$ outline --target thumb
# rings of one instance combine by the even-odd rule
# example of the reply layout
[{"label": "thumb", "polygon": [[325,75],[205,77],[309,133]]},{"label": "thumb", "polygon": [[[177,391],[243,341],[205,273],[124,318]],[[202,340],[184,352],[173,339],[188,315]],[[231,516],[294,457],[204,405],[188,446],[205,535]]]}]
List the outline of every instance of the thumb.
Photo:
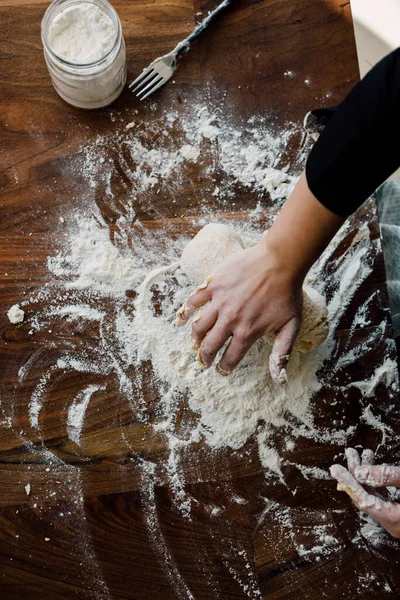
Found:
[{"label": "thumb", "polygon": [[360,466],[355,469],[354,474],[356,479],[361,483],[373,487],[400,486],[400,467],[397,467],[384,464],[382,465],[376,465]]},{"label": "thumb", "polygon": [[286,367],[288,362],[298,333],[300,328],[300,319],[297,317],[292,317],[276,334],[275,339],[269,361],[270,374],[273,380],[277,383],[283,383],[287,381]]}]

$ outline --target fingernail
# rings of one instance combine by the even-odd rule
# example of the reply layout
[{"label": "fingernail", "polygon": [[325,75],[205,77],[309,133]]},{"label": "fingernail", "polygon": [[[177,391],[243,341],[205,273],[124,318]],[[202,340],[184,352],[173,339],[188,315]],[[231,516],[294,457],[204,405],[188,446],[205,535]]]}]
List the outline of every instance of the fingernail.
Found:
[{"label": "fingernail", "polygon": [[269,361],[270,373],[275,383],[282,384],[288,381],[287,375],[286,368],[285,368],[289,358],[289,356],[281,356],[274,352],[272,352],[270,356]]},{"label": "fingernail", "polygon": [[177,325],[183,325],[195,314],[196,310],[194,307],[186,306],[188,305],[183,305],[177,312],[177,319],[176,321]]},{"label": "fingernail", "polygon": [[219,363],[216,365],[216,369],[217,373],[223,377],[226,377],[230,375],[231,373],[231,371],[230,370],[226,370],[222,368],[221,367]]},{"label": "fingernail", "polygon": [[200,342],[193,338],[192,339],[192,350],[197,351],[200,347]]},{"label": "fingernail", "polygon": [[197,356],[198,361],[200,365],[203,369],[207,369],[212,365],[210,364],[206,364],[202,359],[201,354],[201,350],[199,350]]},{"label": "fingernail", "polygon": [[288,380],[286,369],[282,369],[276,379],[276,382],[280,384],[286,383]]},{"label": "fingernail", "polygon": [[176,319],[175,323],[177,326],[181,326],[185,324],[187,321],[187,319],[185,315],[185,307],[183,306],[177,311],[176,315]]},{"label": "fingernail", "polygon": [[367,466],[360,466],[355,468],[354,473],[355,476],[358,481],[361,482],[365,483],[368,479],[370,474],[370,468]]},{"label": "fingernail", "polygon": [[372,450],[368,449],[362,450],[361,463],[364,466],[368,466],[374,464],[375,457],[375,453]]},{"label": "fingernail", "polygon": [[206,289],[212,280],[212,276],[209,276],[203,283],[196,288],[192,295],[193,295],[199,291]]}]

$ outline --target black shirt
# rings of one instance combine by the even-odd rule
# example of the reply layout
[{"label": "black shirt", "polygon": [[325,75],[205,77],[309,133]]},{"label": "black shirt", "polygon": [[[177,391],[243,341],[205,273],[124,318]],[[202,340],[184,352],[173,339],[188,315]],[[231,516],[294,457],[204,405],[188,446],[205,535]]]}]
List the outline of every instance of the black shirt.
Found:
[{"label": "black shirt", "polygon": [[346,216],[355,211],[400,165],[400,47],[380,61],[352,90],[335,111],[310,153],[306,167],[306,176],[310,190],[323,205],[336,214]]}]

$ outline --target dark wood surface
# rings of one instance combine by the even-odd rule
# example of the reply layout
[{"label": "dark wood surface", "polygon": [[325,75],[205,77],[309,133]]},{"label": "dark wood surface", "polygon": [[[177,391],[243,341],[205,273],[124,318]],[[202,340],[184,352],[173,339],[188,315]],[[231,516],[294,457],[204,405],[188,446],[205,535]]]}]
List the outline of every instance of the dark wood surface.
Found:
[{"label": "dark wood surface", "polygon": [[[45,261],[56,252],[63,233],[58,217],[70,215],[86,198],[79,175],[65,169],[66,160],[78,154],[83,143],[132,120],[132,110],[138,110],[135,119],[147,127],[161,118],[164,105],[181,107],[197,98],[228,93],[233,121],[266,112],[279,130],[289,121],[299,123],[310,108],[339,102],[357,80],[358,74],[349,2],[288,0],[237,0],[185,58],[174,80],[149,103],[139,105],[127,90],[111,108],[87,113],[65,105],[54,92],[44,63],[40,39],[40,23],[46,4],[21,0],[0,1],[0,151],[0,529],[0,591],[2,600],[82,598],[128,600],[183,598],[207,599],[264,598],[270,600],[399,598],[400,584],[397,543],[387,540],[378,546],[356,536],[361,522],[346,496],[335,491],[334,481],[307,479],[295,466],[284,467],[284,482],[266,476],[259,461],[255,440],[251,438],[240,451],[212,451],[201,445],[192,452],[185,475],[185,491],[193,500],[190,520],[177,511],[168,482],[156,486],[140,467],[140,459],[151,459],[162,467],[166,455],[162,440],[147,433],[146,424],[134,419],[115,382],[109,380],[106,393],[96,394],[86,419],[84,443],[78,451],[67,437],[64,411],[88,377],[72,371],[53,381],[51,396],[42,412],[40,436],[28,423],[28,400],[45,369],[73,337],[75,345],[96,352],[99,334],[94,326],[73,330],[42,331],[30,337],[30,320],[45,302],[26,307],[27,322],[15,328],[5,316],[10,306],[34,295],[51,280]],[[391,338],[383,261],[379,245],[371,246],[372,271],[350,303],[336,333],[337,353],[325,367],[327,373],[343,352],[367,339],[372,330],[381,332],[369,354],[338,372],[330,390],[326,385],[312,400],[318,426],[324,430],[338,417],[344,427],[354,427],[346,443],[376,448],[383,436],[360,420],[363,401],[356,387],[344,397],[331,388],[350,379],[358,381],[389,357],[397,358]],[[127,44],[129,80],[155,57],[171,49],[213,5],[185,0],[118,0],[114,4],[120,14]],[[175,235],[179,231],[195,232],[200,211],[198,190],[205,187],[206,176],[196,168],[173,199],[166,192],[155,206],[152,194],[137,198],[135,211],[144,228]],[[327,470],[335,459],[343,461],[344,444],[301,439],[294,450],[285,450],[285,432],[277,430],[275,439],[283,457],[302,465]],[[392,432],[385,447],[380,446],[379,459],[391,461],[400,449],[395,436],[399,423],[390,392],[383,382],[370,402]],[[113,233],[127,193],[123,175],[118,170],[112,184],[121,204],[108,204],[99,192],[94,198]],[[299,546],[315,547],[315,529],[325,522],[340,543],[326,556],[299,554]],[[368,221],[372,239],[380,237],[375,215],[369,206],[358,213],[337,252],[344,255],[361,223]],[[351,332],[351,323],[359,304],[375,290],[379,290],[370,309],[370,326]],[[244,219],[251,204],[249,190],[237,189],[235,219]],[[150,377],[140,391],[151,409],[158,397]],[[201,191],[209,210],[226,211],[215,197]],[[17,370],[30,359],[29,377],[19,383]],[[277,209],[266,200],[264,222]],[[281,518],[286,508],[290,512],[291,526]],[[326,265],[327,278],[334,267],[334,256]],[[282,76],[289,69],[296,77]]]}]

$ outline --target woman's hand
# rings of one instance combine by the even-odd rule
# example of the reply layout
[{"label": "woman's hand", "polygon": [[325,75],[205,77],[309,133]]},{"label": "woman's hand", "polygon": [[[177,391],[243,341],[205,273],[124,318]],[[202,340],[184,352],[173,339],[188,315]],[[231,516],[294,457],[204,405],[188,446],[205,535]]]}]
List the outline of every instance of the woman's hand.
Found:
[{"label": "woman's hand", "polygon": [[226,341],[231,340],[217,368],[221,374],[228,375],[240,361],[254,342],[266,333],[274,333],[276,337],[270,359],[270,370],[274,381],[283,382],[286,378],[285,368],[299,330],[302,308],[302,283],[308,271],[344,221],[343,217],[336,215],[320,204],[308,187],[304,172],[278,217],[262,241],[256,246],[238,253],[221,265],[212,278],[192,295],[178,313],[178,323],[183,324],[203,306],[207,305],[193,323],[192,331],[195,347],[199,348],[199,358],[205,367],[209,367]]},{"label": "woman's hand", "polygon": [[302,281],[282,261],[279,253],[269,246],[267,234],[263,240],[255,246],[239,252],[224,262],[217,270],[207,285],[190,296],[180,311],[180,321],[184,322],[202,307],[207,304],[192,324],[192,336],[194,347],[199,349],[199,359],[204,367],[210,367],[219,351],[228,340],[230,341],[217,367],[218,372],[222,375],[228,375],[239,363],[256,340],[268,332],[276,335],[270,362],[271,375],[278,383],[286,380],[285,368],[297,336],[300,327],[302,308]]},{"label": "woman's hand", "polygon": [[[385,464],[379,465],[374,465],[374,453],[369,450],[363,451],[361,461],[358,453],[355,449],[347,448],[346,454],[348,470],[340,465],[333,465],[330,470],[331,474],[338,482],[338,490],[346,492],[353,501],[356,507],[373,518],[381,525],[395,538],[400,539],[400,505],[396,503],[385,500],[375,488],[400,487],[400,467],[390,466]],[[367,486],[366,490],[363,486]]]}]

